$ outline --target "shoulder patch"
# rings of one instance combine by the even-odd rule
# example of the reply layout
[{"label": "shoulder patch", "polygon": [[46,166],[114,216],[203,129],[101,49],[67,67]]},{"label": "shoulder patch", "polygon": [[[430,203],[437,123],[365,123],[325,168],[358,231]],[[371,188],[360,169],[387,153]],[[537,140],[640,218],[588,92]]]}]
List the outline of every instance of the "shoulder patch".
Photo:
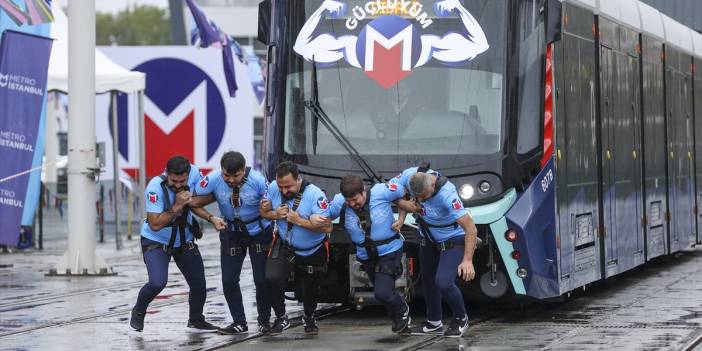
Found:
[{"label": "shoulder patch", "polygon": [[456,198],[454,198],[452,202],[452,206],[454,210],[459,210],[463,208],[463,205],[461,201]]},{"label": "shoulder patch", "polygon": [[317,204],[320,209],[324,209],[323,210],[328,208],[328,204],[327,200],[323,197],[319,197],[317,200]]},{"label": "shoulder patch", "polygon": [[397,184],[393,183],[386,183],[386,187],[391,191],[397,191],[398,187],[397,188]]},{"label": "shoulder patch", "polygon": [[158,194],[154,192],[149,192],[148,195],[148,200],[152,203],[156,203],[156,202],[158,199]]},{"label": "shoulder patch", "polygon": [[203,188],[207,187],[208,183],[209,185],[209,179],[207,175],[200,180],[199,186]]}]

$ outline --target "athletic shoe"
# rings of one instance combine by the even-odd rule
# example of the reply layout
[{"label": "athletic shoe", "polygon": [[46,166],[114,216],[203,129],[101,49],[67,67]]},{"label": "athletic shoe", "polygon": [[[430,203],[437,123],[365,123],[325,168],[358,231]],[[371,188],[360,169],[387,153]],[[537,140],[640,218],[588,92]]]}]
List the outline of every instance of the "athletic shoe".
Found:
[{"label": "athletic shoe", "polygon": [[304,316],[302,319],[303,324],[305,333],[308,334],[318,334],[319,330],[318,326],[316,325],[316,321],[314,317],[314,316],[308,318],[308,317]]},{"label": "athletic shoe", "polygon": [[208,332],[214,332],[218,331],[219,328],[209,323],[204,320],[189,320],[187,324],[187,329],[192,332],[201,332],[199,333]]},{"label": "athletic shoe", "polygon": [[411,328],[411,335],[443,335],[443,327],[442,323],[435,325],[427,321],[421,325],[417,326]]},{"label": "athletic shoe", "polygon": [[246,323],[235,322],[233,323],[232,323],[228,326],[217,330],[218,333],[226,335],[232,335],[246,332],[248,331],[248,327]]},{"label": "athletic shoe", "polygon": [[281,333],[285,330],[289,328],[290,325],[287,316],[282,316],[284,317],[278,317],[275,319],[272,327],[268,333],[270,335],[276,335]]},{"label": "athletic shoe", "polygon": [[460,338],[468,327],[469,323],[467,316],[462,319],[455,318],[451,321],[448,328],[443,335],[446,337],[455,337]]},{"label": "athletic shoe", "polygon": [[409,315],[409,306],[405,305],[405,311],[401,313],[396,315],[392,322],[392,332],[402,334],[406,334],[411,333],[409,326],[411,322],[411,318]]},{"label": "athletic shoe", "polygon": [[130,326],[133,330],[141,332],[143,330],[144,324],[145,315],[145,311],[138,311],[136,307],[134,307],[131,313]]}]

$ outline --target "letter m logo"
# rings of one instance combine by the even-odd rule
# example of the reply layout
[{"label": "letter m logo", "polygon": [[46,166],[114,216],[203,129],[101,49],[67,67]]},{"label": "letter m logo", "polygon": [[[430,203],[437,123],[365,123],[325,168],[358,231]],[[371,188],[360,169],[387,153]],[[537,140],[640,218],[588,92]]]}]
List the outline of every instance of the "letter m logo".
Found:
[{"label": "letter m logo", "polygon": [[368,76],[386,89],[389,88],[411,74],[412,62],[413,26],[409,24],[389,38],[378,31],[370,25],[367,26],[365,39],[365,43],[364,71]]}]

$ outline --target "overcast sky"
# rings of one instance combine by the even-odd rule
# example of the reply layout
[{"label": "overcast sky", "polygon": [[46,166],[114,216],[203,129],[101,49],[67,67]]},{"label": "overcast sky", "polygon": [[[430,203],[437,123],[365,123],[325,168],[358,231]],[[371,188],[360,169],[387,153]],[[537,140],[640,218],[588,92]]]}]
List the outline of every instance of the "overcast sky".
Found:
[{"label": "overcast sky", "polygon": [[[155,6],[163,8],[168,8],[168,0],[95,0],[96,11],[101,12],[110,12],[114,13],[118,12],[122,10],[128,6],[135,4],[143,4]],[[65,8],[68,4],[68,0],[59,0],[60,4]],[[84,0],[73,0],[76,1],[86,1]]]}]

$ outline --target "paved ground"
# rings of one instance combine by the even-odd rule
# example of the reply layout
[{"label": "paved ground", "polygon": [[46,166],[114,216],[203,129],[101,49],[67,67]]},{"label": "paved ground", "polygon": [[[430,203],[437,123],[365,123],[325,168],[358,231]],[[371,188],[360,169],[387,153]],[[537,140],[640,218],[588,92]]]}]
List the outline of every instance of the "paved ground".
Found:
[{"label": "paved ground", "polygon": [[[534,304],[521,308],[516,305],[500,305],[468,304],[473,324],[463,339],[419,337],[398,337],[390,332],[389,323],[382,309],[367,308],[359,312],[329,305],[322,307],[325,317],[320,319],[320,336],[306,337],[300,327],[294,327],[279,337],[258,337],[255,333],[239,336],[224,336],[213,334],[189,334],[184,331],[187,314],[187,286],[173,263],[171,267],[169,285],[150,307],[143,333],[129,332],[127,321],[138,291],[145,281],[146,273],[136,241],[125,241],[125,249],[116,252],[112,237],[98,247],[98,251],[119,275],[110,277],[94,278],[77,277],[65,278],[44,276],[63,254],[66,242],[59,237],[45,241],[45,250],[0,255],[0,349],[19,350],[108,349],[187,350],[225,348],[235,350],[284,350],[293,349],[316,350],[413,350],[418,349],[441,350],[473,349],[478,350],[678,350],[702,332],[702,248],[654,262],[617,278],[576,293],[562,303]],[[208,282],[208,301],[204,311],[211,322],[223,326],[231,320],[221,290],[218,245],[216,235],[208,235],[201,243]],[[241,277],[250,325],[255,325],[255,303],[250,267],[247,262]],[[413,308],[415,324],[422,321],[422,304],[418,301]],[[293,316],[299,316],[300,305],[289,303]]]}]

